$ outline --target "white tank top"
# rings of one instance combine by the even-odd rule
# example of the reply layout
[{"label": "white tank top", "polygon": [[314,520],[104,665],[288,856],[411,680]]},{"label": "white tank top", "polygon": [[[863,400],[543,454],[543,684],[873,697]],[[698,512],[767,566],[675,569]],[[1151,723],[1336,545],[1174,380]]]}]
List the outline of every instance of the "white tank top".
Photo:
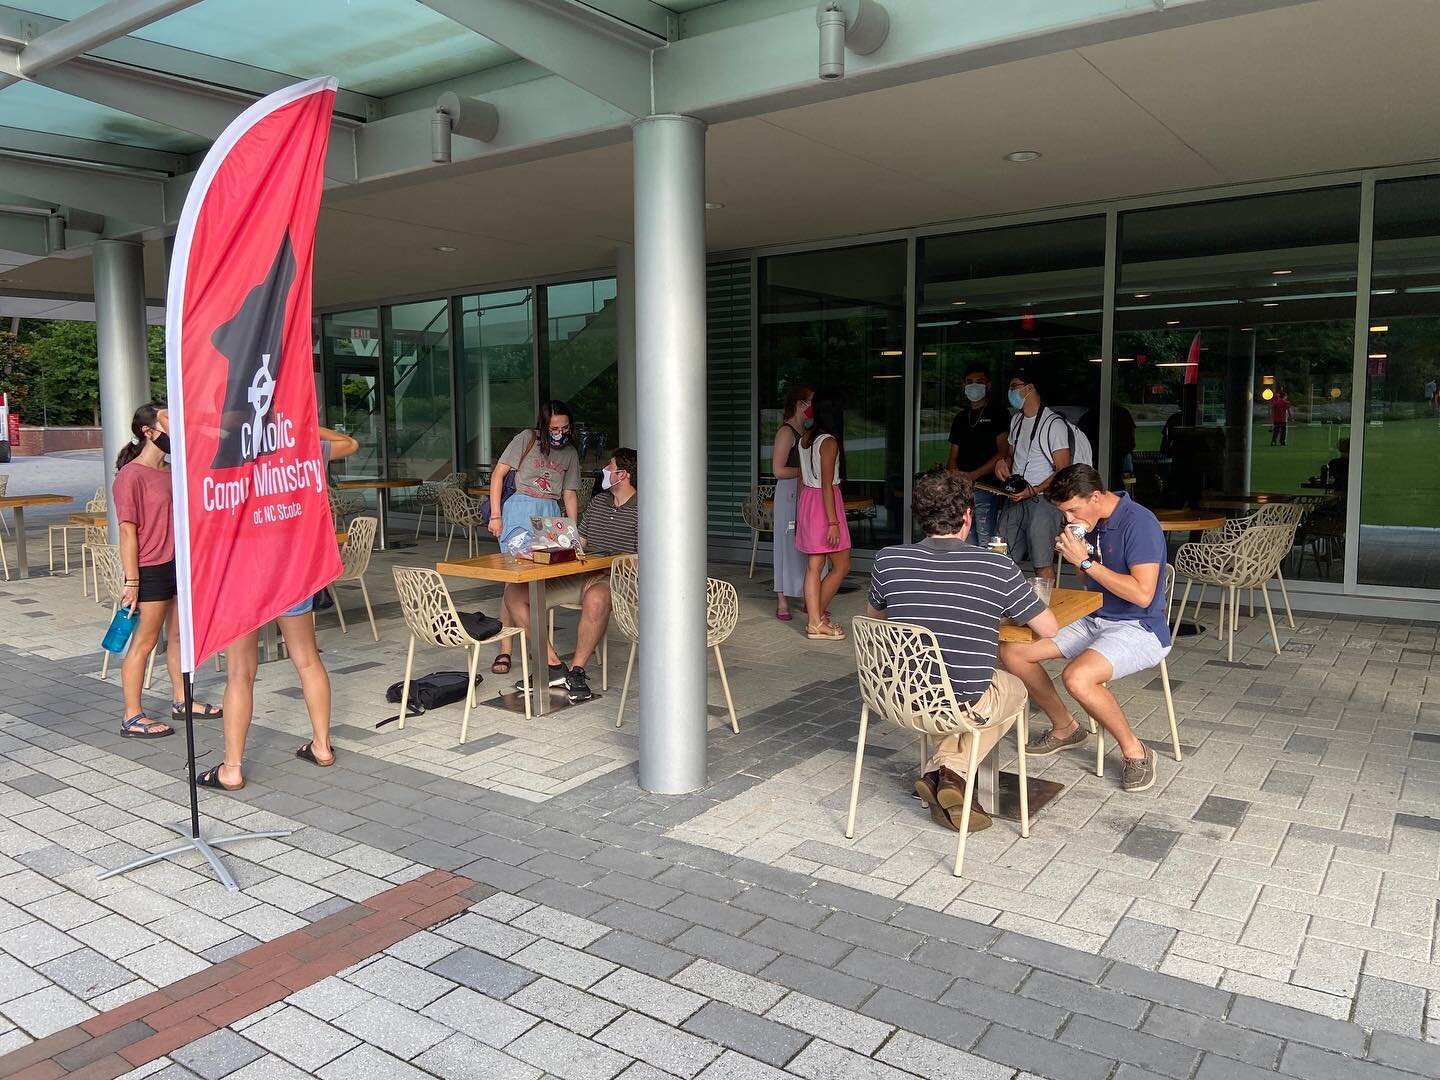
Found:
[{"label": "white tank top", "polygon": [[[801,447],[799,453],[802,479],[805,486],[818,489],[821,485],[821,458],[820,449],[825,440],[833,438],[827,434],[820,434],[808,448]],[[841,482],[838,457],[833,482],[837,487]]]}]

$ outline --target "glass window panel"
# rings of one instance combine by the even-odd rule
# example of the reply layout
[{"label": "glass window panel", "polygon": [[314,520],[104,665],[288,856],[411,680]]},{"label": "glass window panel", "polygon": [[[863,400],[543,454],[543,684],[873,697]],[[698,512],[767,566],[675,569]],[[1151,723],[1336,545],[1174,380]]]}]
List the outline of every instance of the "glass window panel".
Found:
[{"label": "glass window panel", "polygon": [[174,153],[194,153],[209,146],[208,140],[34,83],[23,81],[6,88],[0,95],[0,126],[44,131],[53,134],[140,147]]},{"label": "glass window panel", "polygon": [[1360,539],[1358,566],[1360,583],[1417,588],[1440,588],[1440,473],[1434,465],[1440,457],[1440,285],[1440,177],[1377,183],[1366,392]]},{"label": "glass window panel", "polygon": [[919,245],[916,343],[920,351],[917,426],[917,464],[920,471],[948,462],[952,428],[973,412],[963,390],[964,374],[973,364],[984,368],[991,378],[991,399],[1009,412],[1005,399],[1009,374],[1019,365],[1034,373],[1043,402],[1088,430],[1098,452],[1099,359],[1101,351],[1105,235],[1103,217],[1088,218],[926,238]]},{"label": "glass window panel", "polygon": [[573,412],[574,439],[584,472],[602,467],[618,443],[619,421],[618,345],[615,278],[548,286],[545,290],[545,335],[541,343],[541,398],[567,401]]},{"label": "glass window panel", "polygon": [[[135,30],[134,37],[300,77],[336,75],[344,88],[381,97],[511,60],[515,55],[415,0],[207,0]],[[27,0],[25,7],[40,14],[71,20],[96,6],[94,0]]]},{"label": "glass window panel", "polygon": [[846,498],[871,498],[873,507],[851,513],[851,537],[856,548],[878,547],[901,540],[904,481],[904,371],[906,260],[904,241],[770,257],[760,263],[758,467],[762,476],[772,477],[770,455],[786,389],[797,383],[811,383],[819,396],[834,396],[844,408],[842,482]]},{"label": "glass window panel", "polygon": [[453,423],[450,360],[449,302],[443,299],[384,308],[388,477],[395,478],[438,479],[453,470]]},{"label": "glass window panel", "polygon": [[327,374],[326,413],[328,426],[352,436],[361,444],[358,452],[335,467],[338,472],[364,476],[379,476],[382,444],[382,392],[378,362],[380,340],[378,311],[372,308],[321,316],[321,346]]},{"label": "glass window panel", "polygon": [[1135,495],[1152,506],[1208,506],[1237,517],[1246,512],[1245,498],[1266,492],[1305,497],[1317,505],[1300,537],[1302,558],[1297,574],[1339,583],[1343,576],[1340,539],[1309,546],[1312,529],[1343,527],[1342,495],[1326,484],[1321,474],[1349,432],[1360,189],[1350,186],[1132,212],[1121,217],[1121,267],[1116,303],[1115,411],[1128,413],[1135,423]]},{"label": "glass window panel", "polygon": [[461,298],[461,468],[493,465],[514,435],[535,422],[533,367],[533,289],[520,289]]}]

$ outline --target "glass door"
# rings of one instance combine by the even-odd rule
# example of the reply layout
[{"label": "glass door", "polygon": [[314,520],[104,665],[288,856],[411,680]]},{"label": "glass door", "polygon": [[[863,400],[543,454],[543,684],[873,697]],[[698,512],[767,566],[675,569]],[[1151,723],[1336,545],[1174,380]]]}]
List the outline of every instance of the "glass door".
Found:
[{"label": "glass door", "polygon": [[332,390],[328,397],[330,426],[355,438],[360,444],[360,450],[344,463],[343,471],[351,475],[372,477],[381,475],[382,446],[381,437],[382,414],[378,373],[372,368],[362,369],[338,363],[332,369]]}]

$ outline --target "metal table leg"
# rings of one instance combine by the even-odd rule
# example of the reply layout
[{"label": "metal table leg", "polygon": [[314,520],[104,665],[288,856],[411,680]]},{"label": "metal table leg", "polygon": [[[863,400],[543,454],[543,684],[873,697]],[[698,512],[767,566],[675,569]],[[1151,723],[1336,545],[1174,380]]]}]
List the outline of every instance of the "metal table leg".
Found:
[{"label": "metal table leg", "polygon": [[376,550],[382,551],[386,550],[387,542],[387,522],[386,489],[376,488],[377,508],[377,525]]},{"label": "metal table leg", "polygon": [[28,556],[25,525],[24,520],[24,508],[18,505],[12,508],[16,535],[16,543],[19,577],[22,581],[29,578]]},{"label": "metal table leg", "polygon": [[535,716],[543,716],[549,711],[548,638],[548,622],[546,608],[546,584],[544,580],[534,580],[529,583],[530,614],[531,676],[533,682],[532,703]]}]

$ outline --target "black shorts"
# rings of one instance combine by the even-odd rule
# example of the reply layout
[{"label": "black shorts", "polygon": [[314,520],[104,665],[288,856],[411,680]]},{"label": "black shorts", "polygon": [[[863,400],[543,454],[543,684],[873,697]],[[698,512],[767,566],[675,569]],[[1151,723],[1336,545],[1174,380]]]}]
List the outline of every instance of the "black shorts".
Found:
[{"label": "black shorts", "polygon": [[174,559],[166,563],[139,567],[139,578],[138,599],[140,603],[155,602],[164,602],[174,600],[177,594],[176,571]]}]

